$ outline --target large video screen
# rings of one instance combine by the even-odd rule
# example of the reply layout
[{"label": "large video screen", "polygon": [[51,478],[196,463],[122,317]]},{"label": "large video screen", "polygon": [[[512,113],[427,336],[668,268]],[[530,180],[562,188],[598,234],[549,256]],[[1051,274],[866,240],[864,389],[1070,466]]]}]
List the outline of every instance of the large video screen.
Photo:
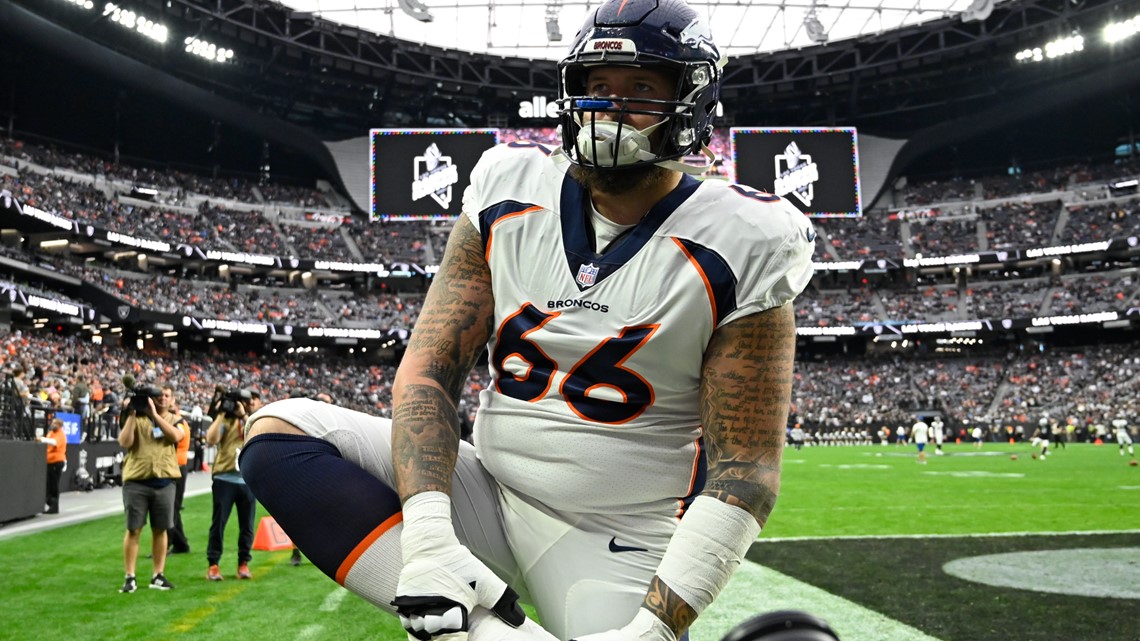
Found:
[{"label": "large video screen", "polygon": [[731,128],[731,145],[737,182],[787,199],[807,215],[814,217],[861,217],[861,203],[856,128]]},{"label": "large video screen", "polygon": [[371,185],[371,215],[374,220],[395,221],[440,218],[455,219],[461,212],[463,192],[469,182],[470,172],[483,152],[497,143],[498,133],[496,129],[372,129],[370,133]]}]

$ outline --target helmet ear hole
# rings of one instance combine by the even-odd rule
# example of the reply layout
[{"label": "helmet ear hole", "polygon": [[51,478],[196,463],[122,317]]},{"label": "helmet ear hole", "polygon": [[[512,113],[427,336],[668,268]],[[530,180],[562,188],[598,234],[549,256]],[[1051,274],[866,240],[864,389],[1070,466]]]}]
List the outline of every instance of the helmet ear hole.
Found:
[{"label": "helmet ear hole", "polygon": [[708,85],[712,79],[711,75],[707,69],[702,67],[696,67],[691,70],[689,76],[689,81],[693,86],[695,88],[701,88]]}]

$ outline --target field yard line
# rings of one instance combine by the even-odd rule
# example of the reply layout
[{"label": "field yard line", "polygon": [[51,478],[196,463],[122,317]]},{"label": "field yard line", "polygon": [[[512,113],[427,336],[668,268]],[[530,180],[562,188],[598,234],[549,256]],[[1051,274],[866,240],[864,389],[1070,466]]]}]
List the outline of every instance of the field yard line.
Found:
[{"label": "field yard line", "polygon": [[950,533],[928,534],[897,534],[863,535],[813,536],[797,537],[767,537],[758,539],[756,543],[827,540],[899,539],[948,538],[1018,537],[1033,536],[1077,536],[1123,534],[1140,534],[1140,529],[1120,530],[1063,531],[1055,532],[1006,532],[984,533],[968,533],[956,534]]},{"label": "field yard line", "polygon": [[198,625],[216,612],[217,606],[231,600],[246,588],[240,583],[226,585],[225,589],[212,595],[206,599],[207,605],[188,612],[171,624],[171,628],[180,633],[184,634],[196,629]]},{"label": "field yard line", "polygon": [[[245,581],[239,580],[232,583],[227,583],[225,588],[218,592],[213,594],[206,599],[208,605],[188,612],[179,619],[171,623],[169,627],[178,632],[184,634],[193,630],[204,620],[214,613],[219,605],[230,601],[252,585],[254,581]],[[281,554],[281,558],[269,560],[265,563],[254,567],[261,572],[269,572],[279,564],[284,556]]]},{"label": "field yard line", "polygon": [[300,630],[295,638],[296,641],[302,641],[315,638],[323,631],[324,627],[322,624],[312,624]]},{"label": "field yard line", "polygon": [[212,606],[204,606],[188,612],[172,624],[170,628],[179,633],[186,633],[194,629],[202,622],[214,614],[217,609]]},{"label": "field yard line", "polygon": [[766,567],[746,561],[738,569],[723,592],[696,621],[689,632],[693,641],[715,641],[737,625],[755,615],[776,610],[792,609],[806,611],[827,621],[843,641],[940,641],[912,627],[845,599]]},{"label": "field yard line", "polygon": [[337,610],[344,599],[350,592],[344,588],[338,586],[335,590],[329,593],[324,600],[319,608],[319,611],[326,612],[331,612]]}]

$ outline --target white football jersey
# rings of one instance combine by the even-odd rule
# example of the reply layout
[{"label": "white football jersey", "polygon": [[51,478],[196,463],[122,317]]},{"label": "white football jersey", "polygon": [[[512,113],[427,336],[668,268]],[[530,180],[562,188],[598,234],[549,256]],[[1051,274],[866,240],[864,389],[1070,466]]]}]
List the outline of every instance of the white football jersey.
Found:
[{"label": "white football jersey", "polygon": [[703,487],[705,466],[698,402],[702,357],[714,329],[737,318],[788,303],[805,287],[811,276],[815,233],[809,219],[782,199],[717,180],[701,182],[689,177],[600,255],[593,251],[589,194],[567,175],[567,163],[532,143],[509,143],[488,150],[474,169],[464,197],[464,212],[481,232],[495,297],[494,327],[488,345],[491,384],[482,392],[473,438],[481,461],[499,482],[559,510],[596,513],[629,513],[678,509]]},{"label": "white football jersey", "polygon": [[912,427],[912,438],[915,443],[924,443],[928,442],[928,435],[929,429],[927,424],[922,421],[917,421]]}]

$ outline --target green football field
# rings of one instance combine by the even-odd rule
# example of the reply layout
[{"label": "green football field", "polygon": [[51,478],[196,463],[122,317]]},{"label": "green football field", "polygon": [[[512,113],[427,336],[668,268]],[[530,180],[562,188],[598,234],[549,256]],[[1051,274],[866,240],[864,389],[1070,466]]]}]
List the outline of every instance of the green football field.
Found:
[{"label": "green football field", "polygon": [[[979,451],[968,445],[948,445],[946,455],[917,465],[912,447],[854,446],[787,450],[780,501],[767,527],[724,593],[692,628],[693,641],[716,641],[732,626],[757,613],[782,608],[806,609],[831,621],[844,641],[939,640],[943,641],[1140,640],[1140,467],[1130,467],[1114,446],[1072,445],[1042,461],[1031,459],[1029,445],[988,445]],[[309,563],[291,567],[288,552],[254,552],[254,581],[234,580],[237,527],[231,520],[222,567],[228,579],[220,583],[206,582],[204,552],[211,500],[207,494],[187,499],[183,519],[195,553],[169,557],[166,575],[178,587],[169,593],[142,588],[130,596],[116,592],[122,580],[122,518],[114,516],[44,532],[0,540],[0,639],[39,641],[66,639],[343,641],[404,639],[397,623],[333,583]],[[140,577],[149,570],[149,559],[139,559]]]}]

